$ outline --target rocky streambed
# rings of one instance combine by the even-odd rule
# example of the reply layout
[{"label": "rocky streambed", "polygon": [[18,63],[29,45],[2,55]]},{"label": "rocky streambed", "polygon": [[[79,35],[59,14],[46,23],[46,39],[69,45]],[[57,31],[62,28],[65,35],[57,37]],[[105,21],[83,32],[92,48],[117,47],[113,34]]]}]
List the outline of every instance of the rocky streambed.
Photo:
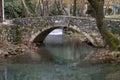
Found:
[{"label": "rocky streambed", "polygon": [[31,49],[27,46],[23,44],[19,44],[17,45],[11,44],[11,43],[7,41],[2,41],[4,42],[0,42],[0,59],[4,59],[18,55],[26,54],[27,53],[31,53],[36,52],[32,49]]},{"label": "rocky streambed", "polygon": [[110,63],[115,64],[119,64],[120,62],[120,52],[118,51],[111,51],[107,49],[98,49],[98,50],[85,56],[83,60],[82,61],[78,61],[78,62],[72,64],[71,66],[80,66],[84,64],[86,65],[90,65],[93,64],[91,65],[102,64]]},{"label": "rocky streambed", "polygon": [[85,62],[100,63],[109,63],[116,62],[120,62],[120,52],[118,51],[112,51],[105,49],[98,49],[97,51],[86,56],[84,59]]}]

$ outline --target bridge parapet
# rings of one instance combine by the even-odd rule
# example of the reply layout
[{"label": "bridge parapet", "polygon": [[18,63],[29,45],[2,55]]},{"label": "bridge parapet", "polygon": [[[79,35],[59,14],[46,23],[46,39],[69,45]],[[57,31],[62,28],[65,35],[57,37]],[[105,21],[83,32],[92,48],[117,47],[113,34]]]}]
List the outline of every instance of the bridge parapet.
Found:
[{"label": "bridge parapet", "polygon": [[72,23],[79,25],[83,24],[81,25],[88,23],[90,22],[88,21],[94,21],[94,19],[93,18],[89,18],[91,19],[84,17],[86,18],[81,17],[77,18],[78,17],[74,18],[76,17],[71,17],[57,16],[49,16],[51,17],[46,17],[32,18],[26,18],[18,19],[14,19],[12,23],[16,25],[23,26],[30,26],[35,23],[43,22],[47,22],[48,23],[52,22],[56,24],[56,23],[59,24],[57,23],[62,24],[66,24],[64,25]]},{"label": "bridge parapet", "polygon": [[[14,25],[21,26],[33,26],[34,24],[41,23],[41,22],[44,23],[48,23],[49,24],[54,23],[54,26],[58,26],[71,25],[75,25],[81,28],[84,27],[88,28],[89,27],[94,27],[95,29],[96,25],[97,27],[96,22],[94,18],[80,17],[76,17],[62,16],[50,16],[46,17],[40,17],[34,18],[36,17],[31,18],[27,18],[17,19],[12,20],[12,22]],[[116,26],[120,27],[120,19],[106,19],[106,23],[107,22],[109,26]]]}]

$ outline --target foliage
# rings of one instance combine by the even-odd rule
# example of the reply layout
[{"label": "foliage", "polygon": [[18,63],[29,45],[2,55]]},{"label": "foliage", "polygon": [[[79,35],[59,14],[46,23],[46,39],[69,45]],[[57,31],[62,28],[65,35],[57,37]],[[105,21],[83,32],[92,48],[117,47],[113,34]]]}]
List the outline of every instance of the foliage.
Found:
[{"label": "foliage", "polygon": [[[16,18],[20,18],[25,17],[25,13],[22,6],[21,1],[15,0],[6,0],[5,3],[5,17],[8,19]],[[35,7],[31,2],[30,0],[26,0],[26,5],[27,3],[29,10],[30,8],[30,11],[34,13],[34,9]]]},{"label": "foliage", "polygon": [[34,13],[35,11],[35,4],[32,3],[31,0],[25,0],[26,3],[30,11],[30,12]]},{"label": "foliage", "polygon": [[95,17],[95,12],[91,5],[89,4],[88,3],[88,8],[86,14],[88,14],[93,17]]},{"label": "foliage", "polygon": [[51,12],[52,15],[61,15],[62,12],[60,12],[56,9],[53,9]]},{"label": "foliage", "polygon": [[112,13],[112,9],[110,8],[109,9],[108,7],[107,12],[109,15]]},{"label": "foliage", "polygon": [[114,25],[116,24],[109,26],[110,33],[111,32],[114,34],[119,34],[119,29],[120,29],[119,25]]},{"label": "foliage", "polygon": [[52,9],[50,11],[51,14],[54,15],[62,15],[62,10],[60,6],[60,3],[57,3],[56,0],[52,6],[51,5]]},{"label": "foliage", "polygon": [[13,39],[12,43],[13,41],[13,44],[17,44],[21,42],[21,30],[19,26],[13,26],[12,31]]},{"label": "foliage", "polygon": [[8,19],[22,17],[24,17],[24,13],[21,11],[23,11],[22,6],[20,3],[12,2],[5,2],[5,17]]}]

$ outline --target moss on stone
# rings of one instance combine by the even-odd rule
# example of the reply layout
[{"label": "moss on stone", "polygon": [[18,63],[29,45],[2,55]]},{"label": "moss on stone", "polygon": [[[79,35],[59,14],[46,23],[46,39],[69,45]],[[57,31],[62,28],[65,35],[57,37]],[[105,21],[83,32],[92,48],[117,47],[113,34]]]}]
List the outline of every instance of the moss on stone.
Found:
[{"label": "moss on stone", "polygon": [[4,28],[0,27],[0,33],[2,33],[3,29]]},{"label": "moss on stone", "polygon": [[107,30],[105,28],[105,34],[106,36],[109,40],[108,45],[109,43],[109,47],[115,50],[117,50],[118,46],[119,46],[119,42],[117,38],[111,33]]},{"label": "moss on stone", "polygon": [[48,22],[50,23],[46,22],[40,22],[32,24],[32,26],[39,27],[47,27],[45,26],[52,25],[53,27],[54,23],[55,22]]},{"label": "moss on stone", "polygon": [[22,29],[21,30],[21,31],[30,32],[32,31],[32,28],[30,26],[26,26]]},{"label": "moss on stone", "polygon": [[12,32],[12,36],[13,38],[12,42],[13,44],[17,44],[21,42],[21,30],[19,26],[12,26],[12,30],[11,28]]}]

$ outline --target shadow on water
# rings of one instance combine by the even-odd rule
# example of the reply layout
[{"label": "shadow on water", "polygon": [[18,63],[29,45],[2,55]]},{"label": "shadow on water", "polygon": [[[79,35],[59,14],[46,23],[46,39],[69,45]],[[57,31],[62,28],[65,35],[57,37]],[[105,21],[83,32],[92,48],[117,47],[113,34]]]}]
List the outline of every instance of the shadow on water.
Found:
[{"label": "shadow on water", "polygon": [[[54,41],[53,39],[56,39],[56,36],[49,36],[46,38],[44,46],[41,46],[48,50],[50,51],[53,56],[54,60],[58,63],[66,63],[64,64],[68,63],[72,63],[78,61],[78,60],[82,60],[86,55],[91,53],[96,50],[96,49],[91,46],[87,45],[88,44],[83,43],[76,39],[72,39],[68,37],[66,37],[62,35],[58,35],[57,38],[59,40]],[[60,37],[60,41],[59,39]],[[52,40],[49,40],[50,39]],[[50,41],[47,41],[48,40]]]}]

